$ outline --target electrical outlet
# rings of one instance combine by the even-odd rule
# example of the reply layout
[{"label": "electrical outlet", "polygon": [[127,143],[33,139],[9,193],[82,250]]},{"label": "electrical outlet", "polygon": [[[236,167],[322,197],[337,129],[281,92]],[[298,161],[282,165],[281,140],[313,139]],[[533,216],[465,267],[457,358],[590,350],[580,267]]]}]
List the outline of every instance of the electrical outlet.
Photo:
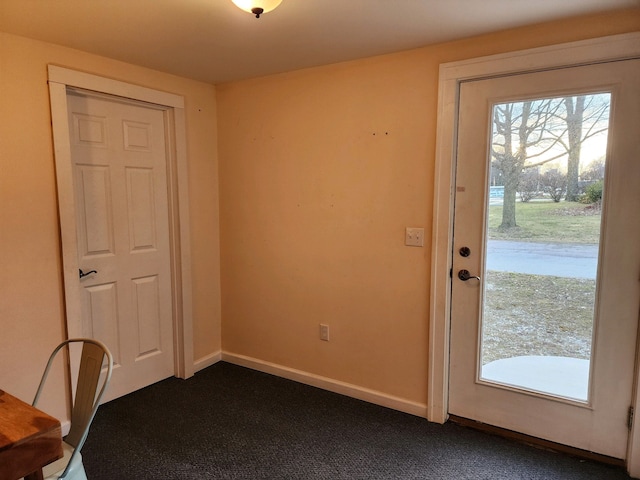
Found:
[{"label": "electrical outlet", "polygon": [[405,245],[409,246],[424,247],[424,228],[415,228],[407,227],[405,235]]},{"label": "electrical outlet", "polygon": [[324,324],[320,324],[320,339],[324,341],[329,341],[329,325]]}]

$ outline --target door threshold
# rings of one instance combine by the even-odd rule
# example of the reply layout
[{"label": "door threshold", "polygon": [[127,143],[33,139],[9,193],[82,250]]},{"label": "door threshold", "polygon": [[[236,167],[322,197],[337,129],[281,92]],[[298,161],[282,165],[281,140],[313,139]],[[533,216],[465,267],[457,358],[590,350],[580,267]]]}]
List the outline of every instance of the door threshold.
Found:
[{"label": "door threshold", "polygon": [[454,415],[449,415],[449,421],[464,427],[475,429],[480,431],[512,440],[541,449],[565,454],[582,459],[624,468],[627,467],[624,460],[557,443],[506,429],[487,424],[477,421]]}]

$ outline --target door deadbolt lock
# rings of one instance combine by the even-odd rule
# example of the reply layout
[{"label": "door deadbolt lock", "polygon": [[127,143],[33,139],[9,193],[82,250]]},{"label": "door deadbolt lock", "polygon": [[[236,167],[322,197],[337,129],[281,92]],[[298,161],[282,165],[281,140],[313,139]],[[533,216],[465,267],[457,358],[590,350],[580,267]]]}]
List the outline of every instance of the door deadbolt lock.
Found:
[{"label": "door deadbolt lock", "polygon": [[464,246],[459,249],[459,254],[463,257],[469,257],[471,253],[471,251],[469,247]]}]

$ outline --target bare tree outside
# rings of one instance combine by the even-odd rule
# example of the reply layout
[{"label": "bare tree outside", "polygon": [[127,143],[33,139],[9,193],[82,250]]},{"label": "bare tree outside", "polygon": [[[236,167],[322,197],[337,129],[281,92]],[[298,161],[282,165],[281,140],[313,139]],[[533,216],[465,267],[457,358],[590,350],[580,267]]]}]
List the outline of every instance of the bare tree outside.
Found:
[{"label": "bare tree outside", "polygon": [[567,129],[567,136],[566,141],[560,138],[560,142],[564,147],[567,153],[567,184],[566,201],[574,202],[579,201],[581,191],[579,183],[580,171],[580,162],[582,146],[588,139],[608,130],[609,102],[604,99],[602,95],[581,95],[564,97],[565,110],[565,118]]},{"label": "bare tree outside", "polygon": [[580,179],[584,182],[592,183],[604,179],[605,167],[605,157],[601,157],[594,160],[587,165],[582,171],[580,175]]},{"label": "bare tree outside", "polygon": [[538,169],[525,169],[522,173],[519,180],[517,192],[522,202],[528,202],[537,197],[540,191],[541,184],[540,183],[540,177]]},{"label": "bare tree outside", "polygon": [[[562,188],[562,193],[567,201],[579,201],[581,192],[580,173],[580,163],[584,145],[590,139],[608,130],[609,108],[608,95],[594,94],[523,101],[495,105],[493,111],[493,126],[491,152],[492,167],[497,170],[504,186],[503,204],[501,230],[517,227],[515,206],[518,193],[524,202],[531,200],[534,194],[531,190],[532,175],[524,172],[535,169],[555,160],[566,161],[566,186]],[[559,186],[553,190],[552,201],[559,202],[562,197],[558,198]]]},{"label": "bare tree outside", "polygon": [[565,194],[567,187],[567,176],[557,169],[550,169],[541,176],[541,183],[544,190],[550,197],[556,203],[560,202]]},{"label": "bare tree outside", "polygon": [[[562,102],[555,99],[537,100],[494,105],[491,155],[495,162],[496,167],[500,169],[504,183],[504,191],[501,229],[517,227],[515,206],[516,200],[516,195],[523,169],[536,167],[561,157],[564,153],[554,155],[554,148],[559,142],[560,134],[550,135],[550,131],[566,128],[561,120],[562,116]],[[536,159],[541,160],[536,163],[526,163]]]}]

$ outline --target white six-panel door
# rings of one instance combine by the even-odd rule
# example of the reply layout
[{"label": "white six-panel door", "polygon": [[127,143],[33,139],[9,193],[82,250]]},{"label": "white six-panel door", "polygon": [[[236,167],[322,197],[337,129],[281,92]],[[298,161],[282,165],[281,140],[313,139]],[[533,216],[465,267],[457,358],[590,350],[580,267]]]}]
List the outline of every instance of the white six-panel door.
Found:
[{"label": "white six-panel door", "polygon": [[71,91],[67,95],[71,153],[74,178],[79,267],[84,275],[80,279],[83,335],[96,338],[106,343],[113,353],[116,366],[106,400],[113,399],[172,375],[174,371],[171,276],[168,213],[167,168],[164,115],[161,109],[107,97],[91,96]]}]

